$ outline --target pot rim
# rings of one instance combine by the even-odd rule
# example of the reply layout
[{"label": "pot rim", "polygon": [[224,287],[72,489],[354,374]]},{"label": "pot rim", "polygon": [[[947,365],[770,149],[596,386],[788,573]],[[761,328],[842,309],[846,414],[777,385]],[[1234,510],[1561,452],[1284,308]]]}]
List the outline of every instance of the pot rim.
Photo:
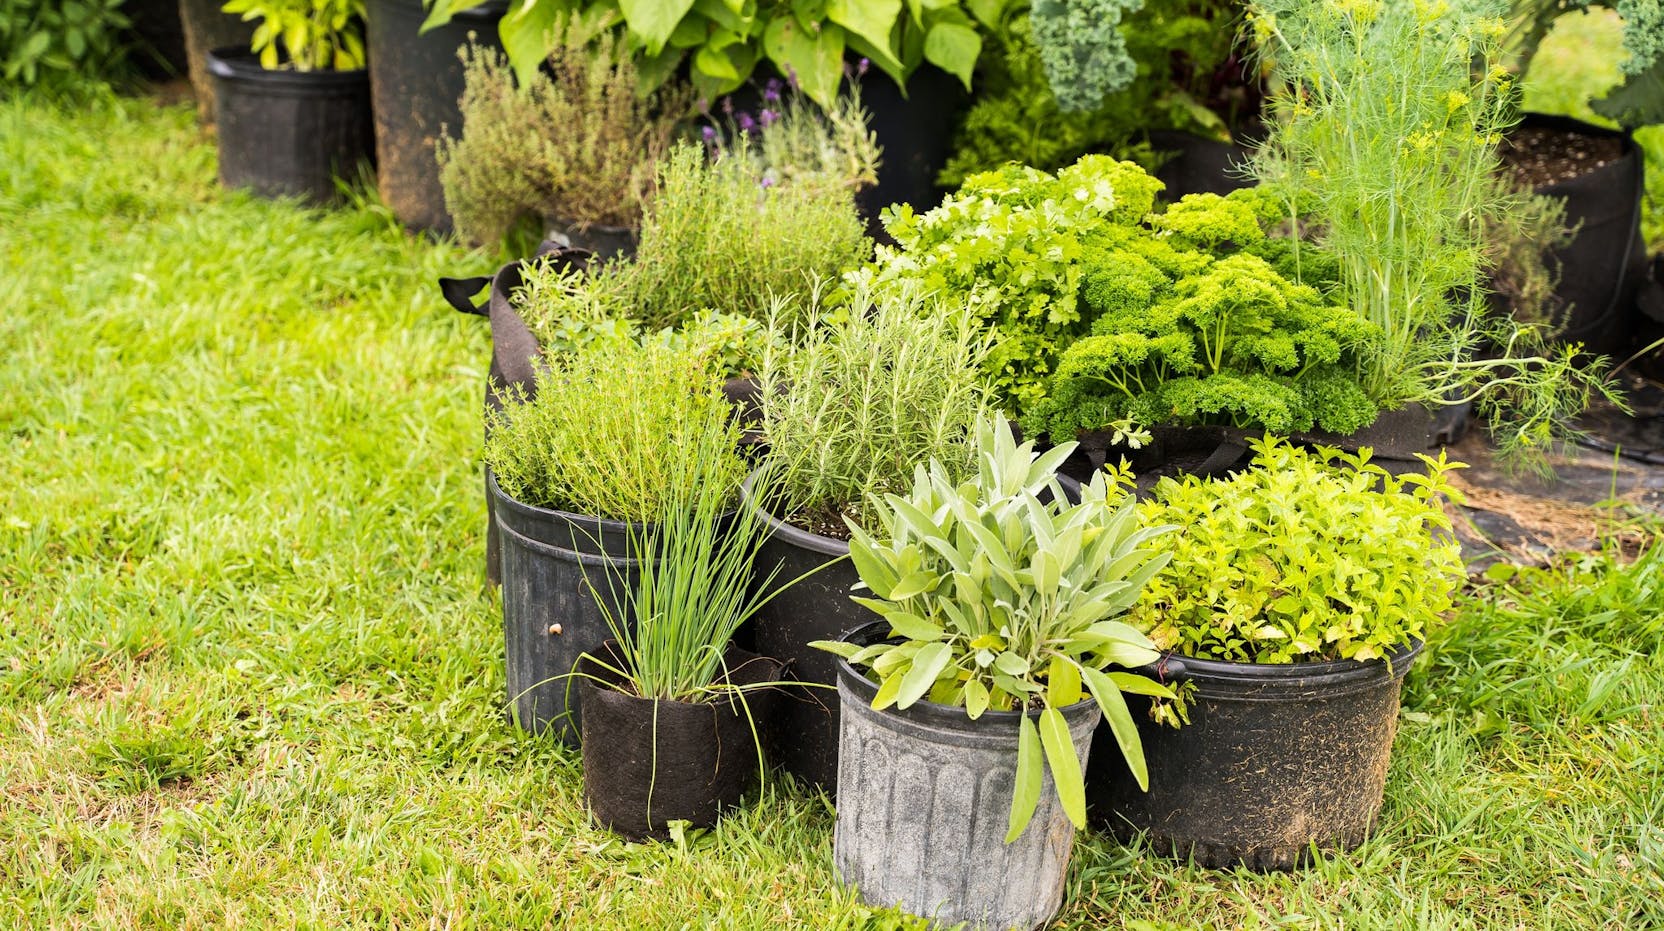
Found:
[{"label": "pot rim", "polygon": [[768,510],[753,494],[754,486],[763,470],[759,468],[752,471],[741,484],[740,499],[742,505],[756,513],[767,529],[769,536],[805,550],[831,556],[848,556],[850,549],[848,541],[820,535],[781,520]]},{"label": "pot rim", "polygon": [[288,89],[310,92],[329,90],[357,90],[361,86],[368,87],[368,67],[346,70],[322,69],[310,71],[270,70],[261,67],[255,54],[250,50],[241,46],[223,46],[209,51],[206,58],[207,71],[215,77],[232,82],[252,84],[271,89]]},{"label": "pot rim", "polygon": [[[705,702],[692,702],[679,699],[649,698],[628,692],[616,687],[616,683],[622,681],[610,670],[600,666],[594,654],[603,654],[608,662],[619,661],[617,639],[608,637],[598,648],[581,655],[576,667],[589,674],[577,676],[580,688],[596,691],[628,703],[663,705],[675,707],[721,709],[739,707],[735,698]],[[785,665],[780,660],[738,647],[731,644],[724,650],[724,658],[729,661],[729,672],[735,672],[755,666],[760,671],[774,670],[765,681],[778,679]],[[750,690],[767,691],[763,687]],[[731,677],[723,675],[724,681]],[[605,680],[606,684],[596,679]]]},{"label": "pot rim", "polygon": [[577,526],[593,526],[603,533],[609,532],[626,533],[632,530],[653,527],[645,522],[629,522],[526,504],[509,495],[497,485],[492,469],[487,465],[485,470],[488,489],[500,505],[505,505],[517,514],[542,519],[556,518]]}]

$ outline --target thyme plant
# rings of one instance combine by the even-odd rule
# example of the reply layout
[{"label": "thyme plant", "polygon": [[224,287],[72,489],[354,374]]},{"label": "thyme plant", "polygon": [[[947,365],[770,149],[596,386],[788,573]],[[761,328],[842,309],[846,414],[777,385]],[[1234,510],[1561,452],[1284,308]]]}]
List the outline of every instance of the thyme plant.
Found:
[{"label": "thyme plant", "polygon": [[1486,316],[1484,226],[1487,217],[1519,207],[1493,180],[1498,166],[1496,147],[1511,117],[1509,73],[1500,63],[1504,25],[1500,0],[1458,0],[1450,3],[1318,2],[1314,0],[1259,0],[1249,14],[1255,38],[1274,75],[1271,133],[1253,162],[1257,178],[1284,191],[1290,216],[1309,220],[1318,240],[1339,262],[1340,298],[1385,335],[1358,363],[1358,377],[1383,409],[1475,403],[1505,451],[1518,462],[1535,463],[1556,434],[1604,387],[1599,365],[1582,365],[1577,346],[1547,350],[1542,329]]}]

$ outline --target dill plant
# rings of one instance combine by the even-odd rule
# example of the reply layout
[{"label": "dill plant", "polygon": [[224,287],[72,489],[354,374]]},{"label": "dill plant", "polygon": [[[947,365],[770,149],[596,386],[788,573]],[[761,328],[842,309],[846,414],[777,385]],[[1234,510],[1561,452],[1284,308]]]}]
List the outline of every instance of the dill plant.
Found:
[{"label": "dill plant", "polygon": [[935,459],[952,476],[967,477],[975,472],[974,424],[992,409],[980,375],[980,360],[987,342],[962,308],[947,306],[917,288],[898,288],[877,296],[858,284],[840,312],[823,313],[816,293],[802,309],[779,302],[771,318],[775,333],[759,373],[762,429],[770,451],[769,463],[778,514],[820,525],[842,526],[843,518],[864,527],[866,501],[873,496],[907,491],[918,466]]},{"label": "dill plant", "polygon": [[485,458],[504,494],[528,505],[628,522],[652,521],[689,482],[716,483],[731,498],[747,471],[738,453],[738,426],[727,454],[714,465],[691,460],[686,453],[716,422],[727,426],[732,412],[718,386],[708,355],[658,341],[600,340],[580,352],[543,356],[547,366],[539,375],[536,394],[528,400],[522,391],[499,412],[490,412]]},{"label": "dill plant", "polygon": [[1585,367],[1576,346],[1548,350],[1543,329],[1487,316],[1485,226],[1488,218],[1520,209],[1522,204],[1495,183],[1498,143],[1512,116],[1510,74],[1499,64],[1505,32],[1500,1],[1470,0],[1436,4],[1422,2],[1259,0],[1249,14],[1259,51],[1272,65],[1271,131],[1252,163],[1259,181],[1282,190],[1291,216],[1307,221],[1317,240],[1339,264],[1339,298],[1385,334],[1358,362],[1358,377],[1385,411],[1412,405],[1438,406],[1474,403],[1513,462],[1532,464],[1603,385],[1600,362]]}]

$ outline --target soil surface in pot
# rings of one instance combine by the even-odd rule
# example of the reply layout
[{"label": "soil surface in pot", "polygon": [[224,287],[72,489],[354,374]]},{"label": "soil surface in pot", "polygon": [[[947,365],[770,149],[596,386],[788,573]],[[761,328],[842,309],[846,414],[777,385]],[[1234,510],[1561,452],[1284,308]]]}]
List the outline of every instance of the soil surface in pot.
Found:
[{"label": "soil surface in pot", "polygon": [[1520,126],[1509,132],[1497,152],[1503,163],[1524,186],[1537,188],[1585,175],[1621,158],[1624,153],[1623,139],[1613,136],[1593,136],[1569,133],[1545,126]]}]

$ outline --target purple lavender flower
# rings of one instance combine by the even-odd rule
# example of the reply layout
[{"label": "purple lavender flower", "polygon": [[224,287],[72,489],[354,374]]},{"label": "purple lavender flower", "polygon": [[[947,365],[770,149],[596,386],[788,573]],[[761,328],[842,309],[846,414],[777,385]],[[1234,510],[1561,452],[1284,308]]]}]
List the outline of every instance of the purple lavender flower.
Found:
[{"label": "purple lavender flower", "polygon": [[780,101],[783,84],[778,78],[770,78],[765,84],[762,96],[763,100],[768,103],[776,103]]},{"label": "purple lavender flower", "polygon": [[729,116],[733,115],[734,111],[732,99],[731,97],[724,97],[722,101],[722,109],[725,114]]},{"label": "purple lavender flower", "polygon": [[701,136],[706,143],[714,143],[717,137],[717,133],[714,127],[706,125],[701,127]]},{"label": "purple lavender flower", "polygon": [[789,64],[786,67],[788,81],[790,86],[794,90],[800,89],[800,84],[797,73],[794,67]]},{"label": "purple lavender flower", "polygon": [[765,176],[760,183],[762,188],[767,189],[773,187],[775,183],[775,179],[771,176]]},{"label": "purple lavender flower", "polygon": [[757,127],[756,120],[747,112],[741,111],[736,118],[736,124],[741,131],[745,133],[751,133],[755,131]]},{"label": "purple lavender flower", "polygon": [[856,71],[858,77],[864,76],[869,69],[871,63],[869,59],[864,57],[859,60]]},{"label": "purple lavender flower", "polygon": [[775,111],[764,108],[759,113],[759,122],[762,127],[768,127],[778,120],[779,116]]},{"label": "purple lavender flower", "polygon": [[707,98],[700,97],[696,102],[696,107],[699,113],[705,115],[709,115],[710,102]]}]

